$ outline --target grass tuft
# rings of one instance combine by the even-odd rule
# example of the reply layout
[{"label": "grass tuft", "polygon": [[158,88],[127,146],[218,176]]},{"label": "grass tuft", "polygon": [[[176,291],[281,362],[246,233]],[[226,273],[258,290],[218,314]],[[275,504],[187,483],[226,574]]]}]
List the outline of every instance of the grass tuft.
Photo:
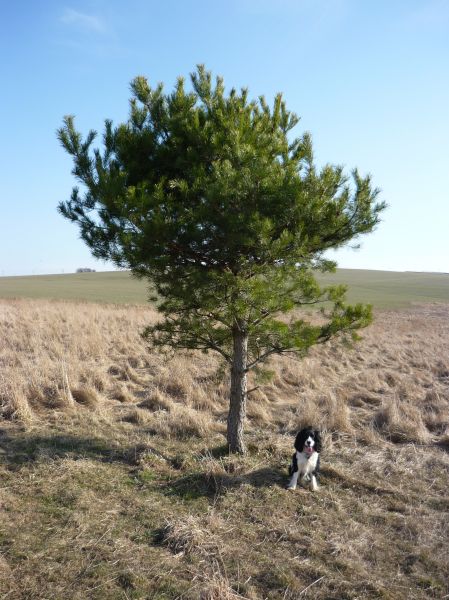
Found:
[{"label": "grass tuft", "polygon": [[96,390],[92,388],[79,388],[71,390],[71,394],[75,402],[88,408],[92,409],[96,408],[99,402],[98,394]]}]

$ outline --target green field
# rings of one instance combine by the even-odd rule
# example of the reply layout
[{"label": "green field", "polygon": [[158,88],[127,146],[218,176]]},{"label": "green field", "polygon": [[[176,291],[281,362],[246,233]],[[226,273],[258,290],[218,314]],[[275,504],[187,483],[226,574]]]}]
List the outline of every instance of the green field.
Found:
[{"label": "green field", "polygon": [[123,304],[137,304],[146,302],[148,295],[148,284],[133,277],[128,272],[120,271],[108,272],[80,273],[72,274],[6,277],[0,278],[0,298],[42,298],[51,299],[74,300]]},{"label": "green field", "polygon": [[[147,284],[134,278],[127,272],[117,271],[73,274],[8,277],[0,277],[0,298],[39,298],[134,304],[145,303],[149,294]],[[318,277],[322,284],[331,283],[345,284],[349,286],[348,298],[350,302],[369,302],[378,308],[400,308],[416,303],[438,302],[449,303],[449,274],[403,272],[339,269],[335,274]]]},{"label": "green field", "polygon": [[320,283],[347,284],[349,288],[347,297],[350,302],[368,302],[379,308],[399,308],[417,304],[438,302],[443,303],[449,303],[449,274],[440,273],[397,272],[366,270],[338,269],[335,274],[319,277]]}]

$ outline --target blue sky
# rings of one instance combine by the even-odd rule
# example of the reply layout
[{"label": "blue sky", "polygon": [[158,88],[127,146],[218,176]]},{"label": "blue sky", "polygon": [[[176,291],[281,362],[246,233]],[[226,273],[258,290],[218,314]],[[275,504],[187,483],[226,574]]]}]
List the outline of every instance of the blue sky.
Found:
[{"label": "blue sky", "polygon": [[107,271],[109,264],[95,262],[78,236],[77,227],[63,219],[56,211],[57,202],[67,199],[74,184],[71,160],[60,147],[55,134],[65,114],[75,114],[77,127],[84,133],[91,128],[101,131],[105,117],[120,122],[127,119],[130,81],[137,75],[146,75],[152,84],[163,81],[169,91],[179,74],[188,76],[198,62],[224,77],[227,87],[248,86],[252,98],[264,93],[268,99],[282,91],[288,107],[302,117],[297,132],[312,132],[317,163],[343,164],[349,170],[357,166],[362,173],[371,173],[389,206],[377,231],[362,239],[360,250],[342,250],[335,255],[340,267],[449,272],[449,0],[163,0],[128,0],[50,1],[0,0],[1,90],[0,133],[0,201],[2,229],[0,240],[0,275],[71,272],[85,266]]}]

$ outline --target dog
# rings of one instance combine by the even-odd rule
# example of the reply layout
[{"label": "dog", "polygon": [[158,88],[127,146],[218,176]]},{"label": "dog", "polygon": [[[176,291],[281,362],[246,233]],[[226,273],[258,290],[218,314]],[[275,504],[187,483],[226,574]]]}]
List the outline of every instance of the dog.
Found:
[{"label": "dog", "polygon": [[313,492],[318,490],[318,485],[317,480],[319,476],[321,444],[321,439],[319,431],[307,426],[301,430],[297,435],[294,444],[296,451],[292,458],[292,462],[289,468],[289,474],[291,477],[287,489],[292,490],[296,489],[299,477],[301,482],[305,482],[310,483],[310,488]]}]

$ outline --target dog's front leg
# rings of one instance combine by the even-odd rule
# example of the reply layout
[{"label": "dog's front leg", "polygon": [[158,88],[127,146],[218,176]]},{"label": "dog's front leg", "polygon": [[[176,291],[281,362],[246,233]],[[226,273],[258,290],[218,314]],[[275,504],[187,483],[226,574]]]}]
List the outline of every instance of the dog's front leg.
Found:
[{"label": "dog's front leg", "polygon": [[317,479],[319,478],[320,472],[320,454],[318,454],[316,465],[314,470],[311,475],[311,490],[315,492],[316,491],[318,490],[318,486]]},{"label": "dog's front leg", "polygon": [[299,475],[299,470],[298,470],[294,472],[289,483],[287,487],[287,489],[291,490],[295,490],[296,489]]},{"label": "dog's front leg", "polygon": [[287,487],[287,489],[293,490],[296,489],[298,480],[299,474],[298,462],[296,452],[292,457],[292,461],[290,466],[289,469],[289,473],[291,477],[290,481]]}]

